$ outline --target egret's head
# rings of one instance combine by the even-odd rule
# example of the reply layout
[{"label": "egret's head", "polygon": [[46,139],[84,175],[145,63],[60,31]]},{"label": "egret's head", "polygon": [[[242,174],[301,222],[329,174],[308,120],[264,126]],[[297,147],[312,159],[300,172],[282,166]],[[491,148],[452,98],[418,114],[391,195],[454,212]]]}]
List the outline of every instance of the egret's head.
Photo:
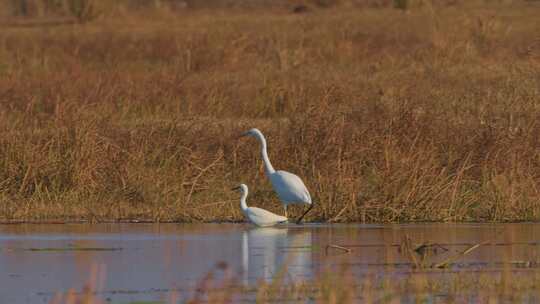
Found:
[{"label": "egret's head", "polygon": [[253,136],[258,137],[262,135],[261,131],[256,128],[253,128],[241,134],[241,137],[248,136]]},{"label": "egret's head", "polygon": [[244,184],[240,184],[240,185],[231,189],[231,190],[242,191],[240,192],[244,193],[248,191],[248,189],[247,185]]}]

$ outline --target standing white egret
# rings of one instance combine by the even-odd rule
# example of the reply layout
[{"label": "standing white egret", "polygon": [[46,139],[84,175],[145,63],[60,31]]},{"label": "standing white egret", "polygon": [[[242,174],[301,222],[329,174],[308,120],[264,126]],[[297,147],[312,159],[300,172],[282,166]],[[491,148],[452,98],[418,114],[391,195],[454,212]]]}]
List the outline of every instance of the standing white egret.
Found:
[{"label": "standing white egret", "polygon": [[287,222],[288,219],[286,217],[278,215],[263,209],[255,207],[248,207],[246,201],[248,194],[248,188],[245,184],[241,184],[237,187],[233,188],[233,190],[241,190],[242,194],[240,201],[242,210],[245,216],[253,223],[258,226],[263,227],[274,226],[274,225]]},{"label": "standing white egret", "polygon": [[266,139],[260,130],[254,128],[240,135],[243,136],[252,136],[258,139],[261,144],[262,157],[264,162],[266,174],[270,180],[274,190],[284,206],[285,212],[285,216],[287,216],[287,206],[291,204],[310,205],[308,209],[301,215],[296,223],[300,223],[305,215],[313,208],[313,205],[310,194],[303,182],[298,176],[289,172],[280,170],[276,171],[273,167],[268,156]]}]

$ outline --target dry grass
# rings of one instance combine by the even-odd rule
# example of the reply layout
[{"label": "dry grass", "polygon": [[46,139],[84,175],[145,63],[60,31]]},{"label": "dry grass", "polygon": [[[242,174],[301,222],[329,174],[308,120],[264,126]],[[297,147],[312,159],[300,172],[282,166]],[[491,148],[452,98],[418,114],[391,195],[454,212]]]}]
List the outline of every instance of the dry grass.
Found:
[{"label": "dry grass", "polygon": [[540,219],[540,65],[529,49],[537,42],[539,3],[514,1],[510,4],[471,2],[443,5],[426,1],[405,11],[343,4],[326,9],[313,8],[306,14],[293,14],[287,9],[200,9],[135,11],[121,10],[82,24],[14,26],[3,25],[0,38],[0,221],[84,220],[95,221],[136,219],[158,221],[241,220],[236,194],[227,190],[242,181],[251,187],[250,204],[282,212],[262,170],[258,147],[254,140],[238,140],[234,137],[249,127],[259,127],[268,137],[272,164],[302,176],[318,205],[307,217],[314,221],[400,222],[405,221],[520,221]]}]

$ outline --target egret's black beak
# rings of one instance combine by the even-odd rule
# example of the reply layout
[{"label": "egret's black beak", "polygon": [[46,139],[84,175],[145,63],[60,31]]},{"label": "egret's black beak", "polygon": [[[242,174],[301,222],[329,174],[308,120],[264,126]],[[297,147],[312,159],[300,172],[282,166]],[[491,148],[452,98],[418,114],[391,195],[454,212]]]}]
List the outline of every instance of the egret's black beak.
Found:
[{"label": "egret's black beak", "polygon": [[240,190],[240,187],[238,186],[236,187],[234,187],[229,190]]},{"label": "egret's black beak", "polygon": [[296,222],[296,224],[300,224],[305,215],[314,207],[314,203],[312,202],[310,205],[310,206],[299,218]]},{"label": "egret's black beak", "polygon": [[249,136],[250,135],[249,132],[245,132],[241,134],[237,137],[239,138],[246,137],[244,136]]}]

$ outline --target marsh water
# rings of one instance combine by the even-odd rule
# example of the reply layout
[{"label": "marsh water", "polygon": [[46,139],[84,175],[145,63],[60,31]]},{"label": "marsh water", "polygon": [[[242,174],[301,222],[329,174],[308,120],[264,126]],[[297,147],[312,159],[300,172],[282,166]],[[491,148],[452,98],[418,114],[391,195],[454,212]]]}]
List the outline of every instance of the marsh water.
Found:
[{"label": "marsh water", "polygon": [[304,280],[316,276],[319,272],[334,268],[344,268],[358,276],[370,273],[394,273],[398,275],[411,271],[411,262],[400,251],[400,245],[407,236],[415,244],[429,243],[438,245],[433,255],[450,255],[480,243],[484,244],[449,267],[454,271],[471,271],[488,270],[496,272],[506,266],[535,265],[540,259],[540,224],[428,224],[394,225],[319,224],[291,225],[269,228],[257,228],[244,224],[22,224],[18,225],[0,225],[0,303],[48,303],[57,292],[80,291],[89,283],[98,291],[97,296],[105,301],[116,303],[163,300],[173,291],[179,295],[188,294],[210,271],[219,275],[219,269],[226,267],[241,283],[254,284],[260,279],[269,280],[287,265],[287,278],[291,280]]}]

